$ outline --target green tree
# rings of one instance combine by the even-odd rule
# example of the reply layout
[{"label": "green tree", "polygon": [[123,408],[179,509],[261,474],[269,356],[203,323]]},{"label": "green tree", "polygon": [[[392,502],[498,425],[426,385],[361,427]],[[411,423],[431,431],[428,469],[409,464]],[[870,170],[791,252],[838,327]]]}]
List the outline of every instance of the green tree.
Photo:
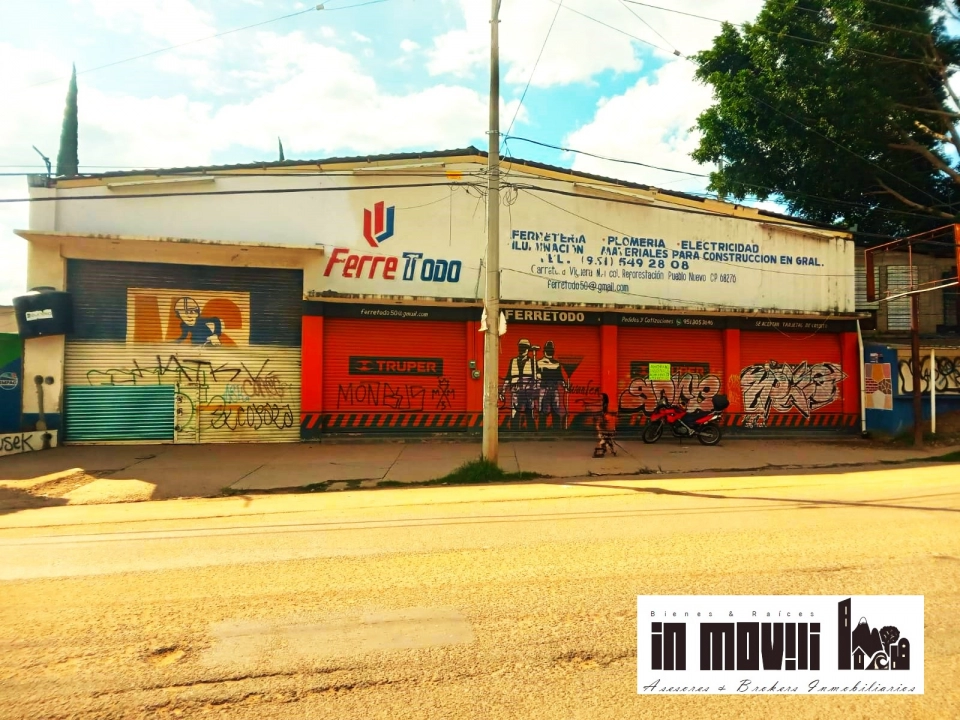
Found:
[{"label": "green tree", "polygon": [[61,132],[60,144],[57,159],[57,176],[73,176],[78,174],[79,163],[78,158],[78,115],[76,69],[74,64],[68,90]]},{"label": "green tree", "polygon": [[960,60],[960,42],[948,33],[942,16],[955,13],[954,0],[768,0],[757,19],[739,28],[726,23],[711,48],[696,55],[698,79],[714,88],[714,104],[697,118],[702,139],[693,156],[698,162],[715,164],[720,168],[711,174],[710,189],[738,200],[751,195],[782,200],[793,213],[812,220],[857,225],[859,230],[895,234],[918,231],[953,221],[960,213],[960,130],[960,102],[949,82]]}]

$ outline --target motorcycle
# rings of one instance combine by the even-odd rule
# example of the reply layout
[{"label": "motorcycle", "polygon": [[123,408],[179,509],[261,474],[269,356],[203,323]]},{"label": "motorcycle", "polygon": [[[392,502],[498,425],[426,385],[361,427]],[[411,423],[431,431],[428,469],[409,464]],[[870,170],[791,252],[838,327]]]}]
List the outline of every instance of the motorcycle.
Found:
[{"label": "motorcycle", "polygon": [[713,410],[698,410],[689,412],[683,407],[669,404],[663,396],[645,425],[642,435],[643,442],[649,444],[656,443],[661,437],[666,426],[671,428],[674,436],[679,438],[695,436],[701,444],[710,446],[719,443],[722,434],[719,420],[723,411],[730,405],[726,395],[716,395],[713,399]]}]

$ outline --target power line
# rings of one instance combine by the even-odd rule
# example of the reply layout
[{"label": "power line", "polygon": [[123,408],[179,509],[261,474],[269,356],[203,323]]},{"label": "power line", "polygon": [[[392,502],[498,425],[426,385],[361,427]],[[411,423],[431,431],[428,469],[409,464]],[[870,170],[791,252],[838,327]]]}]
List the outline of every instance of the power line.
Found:
[{"label": "power line", "polygon": [[[637,166],[661,171],[682,174],[702,178],[710,178],[709,174],[702,174],[651,165],[637,161],[615,158],[516,136],[508,136],[505,140],[518,140],[547,148],[591,157],[605,161]],[[790,194],[874,212],[883,212],[920,218],[928,219],[932,216],[914,212],[876,207],[856,202],[839,200],[822,196],[791,190]],[[773,188],[752,183],[741,183],[746,186],[769,191],[786,198],[783,192]],[[701,195],[722,200],[718,195],[714,194],[683,191],[689,195]]]},{"label": "power line", "polygon": [[[917,65],[928,68],[934,67],[930,62],[878,53],[857,48],[847,47],[848,51],[878,58]],[[636,0],[621,0],[629,3],[676,14],[721,24],[728,22],[728,21],[673,9],[652,5]],[[807,43],[828,47],[834,47],[831,43],[825,41],[802,37],[778,31],[766,31],[754,25],[753,29],[781,38],[788,38]],[[732,24],[743,29],[746,23]]]},{"label": "power line", "polygon": [[548,29],[539,53],[530,74],[513,117],[507,131],[507,136],[511,132],[518,115],[521,108],[547,44],[560,11],[563,6],[563,0],[560,1]]},{"label": "power line", "polygon": [[[223,37],[235,33],[288,19],[312,12],[321,11],[330,12],[340,10],[345,10],[386,2],[390,0],[366,0],[368,1],[340,7],[328,8],[321,4],[299,11],[241,27],[235,28],[211,35],[158,49],[148,52],[114,61],[88,69],[77,71],[77,75],[85,74],[112,67],[202,42]],[[56,82],[60,82],[67,78],[58,77],[25,86],[19,89],[24,90]]]},{"label": "power line", "polygon": [[[622,29],[568,6],[562,6],[566,11],[574,13],[614,31],[668,54],[674,54],[669,51],[650,41],[632,34]],[[561,4],[554,0],[545,0],[554,4]]]},{"label": "power line", "polygon": [[614,162],[642,167],[661,171],[681,174],[703,178],[709,178],[709,175],[660,167],[636,161],[622,159],[618,159],[555,145],[523,137],[506,135],[505,140],[515,140],[532,144],[551,149],[583,155],[606,161]]},{"label": "power line", "polygon": [[626,9],[665,42],[673,48],[674,55],[679,56],[681,55],[680,50],[671,42],[658,31],[654,27],[635,11],[627,5],[624,0],[620,0],[621,4]]},{"label": "power line", "polygon": [[[770,109],[831,143],[837,147],[872,166],[937,202],[942,202],[941,199],[918,187],[884,167],[864,157],[848,147],[817,131],[791,115],[744,90],[747,97],[766,106]],[[583,13],[576,11],[571,8],[566,8],[590,20],[605,26],[662,51],[667,51],[652,43]],[[698,63],[688,56],[682,54],[679,56],[698,67]],[[634,3],[636,0],[627,0]],[[734,126],[729,126],[736,131]],[[948,207],[951,203],[945,203]]]},{"label": "power line", "polygon": [[119,200],[173,197],[187,197],[241,195],[264,195],[321,192],[341,192],[394,189],[408,189],[428,187],[473,187],[472,183],[454,182],[441,182],[437,183],[422,183],[337,187],[285,188],[279,188],[248,190],[233,190],[134,194],[126,195],[102,195],[18,198],[0,198],[0,203],[24,203],[99,200]]}]

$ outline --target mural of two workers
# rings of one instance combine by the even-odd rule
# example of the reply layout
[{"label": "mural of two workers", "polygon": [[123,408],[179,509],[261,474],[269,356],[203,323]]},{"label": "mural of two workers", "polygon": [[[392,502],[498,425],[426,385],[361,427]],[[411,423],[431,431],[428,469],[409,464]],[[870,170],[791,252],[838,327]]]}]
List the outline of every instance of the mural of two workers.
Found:
[{"label": "mural of two workers", "polygon": [[585,417],[599,409],[600,392],[598,379],[599,359],[585,354],[560,353],[558,341],[548,334],[542,345],[534,344],[527,335],[518,339],[516,353],[501,371],[499,403],[502,428],[512,431],[563,430],[586,427]]},{"label": "mural of two workers", "polygon": [[[589,351],[574,355],[546,332],[542,346],[530,338],[535,336],[531,332],[517,340],[516,351],[505,364],[501,361],[500,394],[501,425],[509,431],[534,431],[584,429],[600,407],[599,358]],[[746,428],[761,428],[780,425],[790,416],[799,425],[811,424],[816,413],[838,414],[841,410],[829,408],[841,399],[841,382],[847,378],[839,363],[802,361],[794,363],[771,360],[742,367],[738,377],[743,410],[732,420]],[[706,362],[672,362],[670,380],[651,379],[649,369],[654,360],[637,360],[629,363],[630,378],[623,380],[618,406],[621,426],[641,425],[661,400],[690,410],[713,410],[713,398],[724,390],[721,375]]]}]

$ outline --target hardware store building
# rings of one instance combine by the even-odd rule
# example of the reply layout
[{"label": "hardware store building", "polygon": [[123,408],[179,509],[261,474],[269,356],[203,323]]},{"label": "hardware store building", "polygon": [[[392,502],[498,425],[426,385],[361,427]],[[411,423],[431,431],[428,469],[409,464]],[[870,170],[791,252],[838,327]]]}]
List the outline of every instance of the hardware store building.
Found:
[{"label": "hardware store building", "polygon": [[[483,152],[470,148],[442,152],[118,173],[62,179],[31,178],[31,228],[18,233],[29,242],[28,287],[66,291],[73,321],[59,331],[25,334],[24,377],[48,377],[41,411],[38,391],[23,394],[24,430],[41,420],[65,442],[146,441],[186,443],[313,440],[340,433],[467,433],[479,430],[482,411],[482,307],[486,201]],[[562,433],[585,429],[604,392],[613,399],[624,425],[639,425],[661,395],[692,408],[709,408],[719,392],[731,399],[725,423],[742,428],[850,429],[860,418],[859,352],[854,311],[854,251],[851,236],[757,210],[521,161],[505,163],[500,262],[505,329],[498,368],[504,431]]]}]

